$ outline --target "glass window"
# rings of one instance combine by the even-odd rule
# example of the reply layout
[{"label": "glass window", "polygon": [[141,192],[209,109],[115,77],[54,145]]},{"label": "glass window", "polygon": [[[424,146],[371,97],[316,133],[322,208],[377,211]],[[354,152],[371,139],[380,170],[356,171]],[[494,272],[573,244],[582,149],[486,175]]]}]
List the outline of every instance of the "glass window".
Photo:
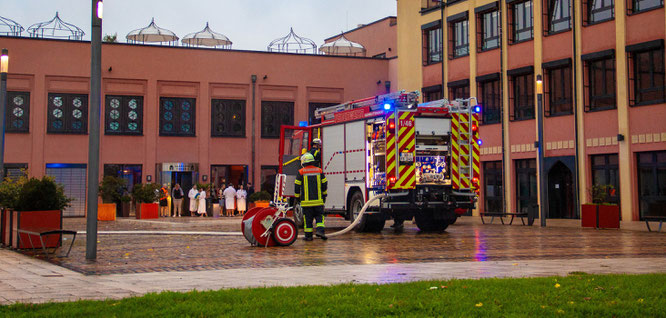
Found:
[{"label": "glass window", "polygon": [[107,95],[105,105],[105,134],[110,135],[142,135],[143,111],[143,97],[139,96],[111,96]]},{"label": "glass window", "polygon": [[88,126],[88,95],[84,94],[74,94],[48,93],[48,110],[47,133],[76,134],[86,134]]},{"label": "glass window", "polygon": [[480,102],[482,105],[482,123],[486,124],[501,123],[501,110],[502,100],[500,88],[500,81],[497,79],[488,81],[480,82],[478,86],[480,90]]},{"label": "glass window", "polygon": [[533,23],[532,0],[513,4],[512,9],[513,38],[512,41],[514,42],[518,42],[527,40],[532,39],[533,35],[532,27]]},{"label": "glass window", "polygon": [[442,61],[442,31],[441,27],[437,27],[425,30],[424,29],[425,44],[424,46],[426,51],[425,64],[430,64],[437,63]]},{"label": "glass window", "polygon": [[452,37],[451,41],[453,44],[452,48],[453,52],[452,57],[454,58],[469,55],[468,19],[453,22],[451,22],[452,32]]},{"label": "glass window", "polygon": [[458,85],[449,87],[449,100],[462,99],[466,99],[470,97],[469,86],[469,84],[464,84],[462,85]]},{"label": "glass window", "polygon": [[245,121],[246,107],[246,100],[217,99],[213,99],[211,102],[212,107],[211,130],[211,136],[216,137],[245,137],[246,133],[245,130],[246,119]]},{"label": "glass window", "polygon": [[646,152],[638,154],[638,179],[639,207],[640,217],[651,216],[666,216],[666,151],[659,151],[657,152]]},{"label": "glass window", "polygon": [[280,129],[282,125],[294,125],[294,102],[262,101],[261,120],[261,134],[262,138],[280,138]]},{"label": "glass window", "polygon": [[614,18],[614,0],[588,0],[587,4],[588,6],[587,19],[588,17],[588,23],[595,23],[610,20]]},{"label": "glass window", "polygon": [[632,12],[635,13],[648,10],[662,6],[663,6],[663,0],[632,0]]},{"label": "glass window", "polygon": [[547,103],[545,112],[546,116],[553,116],[571,114],[573,113],[572,100],[572,89],[571,66],[568,65],[563,67],[550,69],[546,69],[546,84],[548,88],[547,95]]},{"label": "glass window", "polygon": [[612,109],[616,107],[616,96],[615,67],[615,61],[614,56],[602,59],[589,61],[586,62],[588,75],[588,110],[593,110]]},{"label": "glass window", "polygon": [[104,171],[103,169],[104,176],[112,176],[119,177],[125,179],[126,185],[126,189],[127,193],[131,193],[134,185],[142,182],[142,165],[114,164],[104,164]]},{"label": "glass window", "polygon": [[337,103],[320,103],[310,102],[309,105],[309,122],[308,120],[309,125],[312,125],[321,123],[321,119],[316,118],[315,115],[315,110],[321,108],[337,105]]},{"label": "glass window", "polygon": [[192,98],[182,98],[160,97],[160,136],[189,136],[194,137],[196,130],[196,99]]},{"label": "glass window", "polygon": [[633,63],[634,94],[635,104],[644,104],[661,102],[665,100],[665,95],[664,84],[665,78],[664,49],[662,48],[639,52],[632,53]]},{"label": "glass window", "polygon": [[483,191],[484,197],[484,204],[485,212],[503,212],[503,196],[504,192],[503,188],[502,169],[502,161],[491,161],[489,162],[483,162],[483,170],[484,186]]},{"label": "glass window", "polygon": [[548,0],[549,23],[548,32],[554,33],[569,29],[570,29],[570,9],[571,5],[570,0]]},{"label": "glass window", "polygon": [[605,154],[601,155],[595,155],[591,156],[592,185],[610,185],[614,188],[607,193],[606,201],[612,203],[619,204],[620,197],[619,194],[619,186],[618,159],[618,154]]},{"label": "glass window", "polygon": [[537,187],[536,164],[536,159],[523,159],[521,160],[515,160],[517,189],[517,197],[518,211],[521,213],[535,213],[532,215],[536,215],[537,205]]},{"label": "glass window", "polygon": [[5,133],[25,133],[29,132],[30,93],[26,92],[15,92],[9,91],[7,94],[7,106],[5,116]]},{"label": "glass window", "polygon": [[481,14],[482,24],[483,28],[481,48],[483,51],[488,50],[500,47],[500,24],[499,13],[498,9],[493,11],[487,12]]},{"label": "glass window", "polygon": [[522,120],[533,119],[535,118],[534,99],[534,86],[533,73],[511,76],[513,100],[512,102],[513,110],[512,114],[513,120]]}]

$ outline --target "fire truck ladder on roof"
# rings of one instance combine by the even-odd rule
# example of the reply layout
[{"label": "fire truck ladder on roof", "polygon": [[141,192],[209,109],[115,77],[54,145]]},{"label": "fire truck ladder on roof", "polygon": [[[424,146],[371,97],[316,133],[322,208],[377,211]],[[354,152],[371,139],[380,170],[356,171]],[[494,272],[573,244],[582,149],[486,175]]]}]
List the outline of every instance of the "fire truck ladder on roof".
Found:
[{"label": "fire truck ladder on roof", "polygon": [[315,117],[325,120],[331,119],[334,113],[349,110],[356,109],[368,106],[381,105],[385,103],[391,103],[395,108],[404,107],[411,104],[417,103],[419,95],[419,91],[409,92],[401,91],[390,93],[344,103],[337,105],[321,108],[315,110]]}]

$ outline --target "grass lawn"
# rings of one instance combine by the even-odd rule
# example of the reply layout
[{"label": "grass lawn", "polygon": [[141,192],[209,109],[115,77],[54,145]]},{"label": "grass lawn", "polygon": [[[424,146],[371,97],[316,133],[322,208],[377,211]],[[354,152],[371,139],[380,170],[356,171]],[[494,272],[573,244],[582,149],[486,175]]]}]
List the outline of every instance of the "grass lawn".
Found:
[{"label": "grass lawn", "polygon": [[583,273],[573,273],[566,277],[433,281],[380,285],[345,285],[284,288],[280,287],[181,293],[167,292],[120,300],[96,301],[85,301],[31,305],[19,304],[0,307],[0,316],[16,317],[29,316],[47,317],[52,316],[82,316],[86,317],[137,316],[149,317],[156,316],[192,317],[221,316],[250,316],[254,317],[277,316],[344,316],[357,317],[380,316],[528,316],[532,317],[561,316],[626,317],[666,317],[666,274],[630,275],[587,275]]}]

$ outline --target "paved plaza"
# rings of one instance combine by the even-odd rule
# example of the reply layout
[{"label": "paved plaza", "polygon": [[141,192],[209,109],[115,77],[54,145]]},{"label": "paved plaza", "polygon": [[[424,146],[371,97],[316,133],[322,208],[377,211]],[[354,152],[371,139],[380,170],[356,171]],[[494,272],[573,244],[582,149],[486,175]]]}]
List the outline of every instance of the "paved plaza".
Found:
[{"label": "paved plaza", "polygon": [[[85,235],[79,236],[69,258],[48,261],[4,249],[0,251],[0,303],[59,301],[86,299],[120,298],[163,290],[183,291],[243,287],[350,283],[384,283],[434,279],[498,277],[522,277],[562,275],[575,271],[594,273],[641,273],[666,272],[666,234],[641,231],[639,224],[633,224],[635,230],[603,230],[583,229],[564,222],[554,222],[547,228],[522,226],[482,225],[477,218],[467,217],[447,229],[446,233],[419,233],[415,225],[409,224],[403,233],[395,234],[387,227],[382,233],[372,234],[351,233],[326,241],[305,242],[299,239],[292,247],[254,248],[238,233],[239,218],[202,219],[198,218],[163,219],[151,221],[128,219],[99,223],[98,261],[92,262],[85,261]],[[85,219],[65,219],[65,228],[85,231]],[[343,228],[348,222],[338,219],[328,218],[329,232]],[[190,232],[196,234],[172,234]]]}]

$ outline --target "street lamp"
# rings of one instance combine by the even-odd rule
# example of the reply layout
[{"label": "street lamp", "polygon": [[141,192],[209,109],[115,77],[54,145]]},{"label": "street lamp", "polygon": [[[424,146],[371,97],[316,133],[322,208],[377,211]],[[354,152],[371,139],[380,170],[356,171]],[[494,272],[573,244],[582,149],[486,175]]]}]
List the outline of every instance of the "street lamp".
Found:
[{"label": "street lamp", "polygon": [[538,131],[538,140],[537,145],[539,173],[539,182],[540,196],[539,209],[541,225],[542,227],[546,227],[546,210],[544,202],[546,197],[545,180],[544,157],[544,148],[543,125],[543,84],[542,75],[538,74],[536,77],[537,105],[538,111],[537,115]]},{"label": "street lamp", "polygon": [[90,76],[89,143],[87,200],[86,248],[86,260],[96,260],[97,244],[97,216],[98,212],[97,208],[99,185],[100,122],[101,104],[101,56],[102,22],[103,4],[101,0],[92,0],[91,25],[91,71]]},{"label": "street lamp", "polygon": [[4,180],[4,156],[5,134],[5,116],[7,105],[7,77],[9,60],[8,49],[3,48],[1,52],[0,61],[0,125],[0,181]]}]

